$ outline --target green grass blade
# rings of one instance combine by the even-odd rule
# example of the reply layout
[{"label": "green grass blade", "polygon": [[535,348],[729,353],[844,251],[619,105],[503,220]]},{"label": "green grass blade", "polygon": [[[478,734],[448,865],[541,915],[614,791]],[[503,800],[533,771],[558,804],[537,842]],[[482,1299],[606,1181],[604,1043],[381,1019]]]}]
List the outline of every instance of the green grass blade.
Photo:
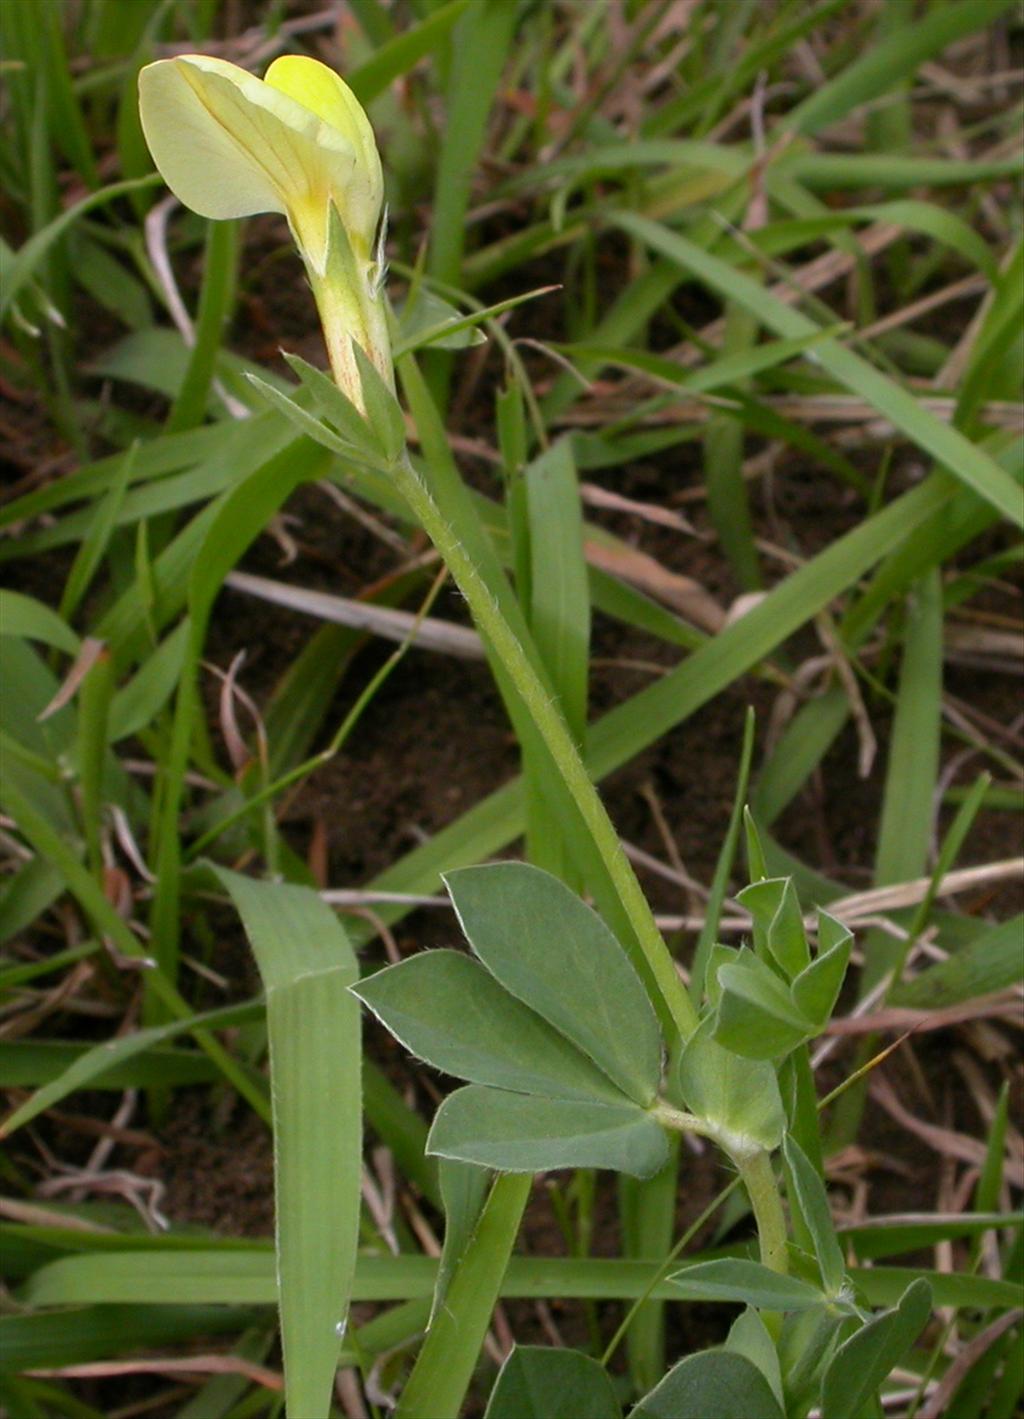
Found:
[{"label": "green grass blade", "polygon": [[435,279],[457,287],[460,281],[470,183],[484,137],[485,127],[508,50],[516,17],[516,9],[500,0],[476,0],[473,6],[463,15],[452,38],[453,56],[448,91],[445,141],[440,152],[434,196],[429,272]]},{"label": "green grass blade", "polygon": [[1012,352],[1018,341],[1024,306],[1024,243],[1018,242],[1006,262],[1006,268],[995,285],[990,306],[975,341],[958,396],[955,421],[960,428],[968,428],[977,417],[979,407],[985,399],[1003,391],[1011,398],[1018,397],[1020,389],[1020,354],[1014,360]]},{"label": "green grass blade", "polygon": [[772,825],[798,793],[839,734],[849,717],[849,702],[844,688],[837,684],[799,709],[779,739],[768,761],[762,768],[753,797],[752,806],[755,817],[766,829]]},{"label": "green grass blade", "polygon": [[16,297],[24,284],[32,278],[55,244],[73,223],[95,208],[125,194],[155,185],[160,179],[156,173],[142,178],[113,184],[80,200],[38,231],[19,249],[5,274],[4,288],[0,295],[0,322],[6,318]]},{"label": "green grass blade", "polygon": [[532,1185],[530,1175],[509,1175],[498,1177],[481,1212],[473,1234],[448,1285],[443,1306],[438,1310],[395,1411],[396,1419],[457,1419],[502,1285],[507,1262]]},{"label": "green grass blade", "polygon": [[116,1356],[127,1346],[162,1346],[194,1337],[234,1330],[252,1318],[252,1313],[210,1305],[119,1305],[115,1304],[67,1309],[61,1311],[6,1315],[0,1318],[0,1373],[15,1373],[25,1370],[57,1367]]},{"label": "green grass blade", "polygon": [[95,658],[83,678],[78,691],[78,779],[80,794],[80,814],[87,858],[91,872],[98,882],[103,881],[102,828],[105,810],[105,774],[108,756],[108,717],[113,688],[113,668],[109,650],[100,644]]},{"label": "green grass blade", "polygon": [[[937,570],[924,579],[911,596],[904,636],[904,651],[895,716],[890,742],[884,799],[875,866],[874,885],[910,880],[924,873],[931,839],[934,796],[939,764],[941,718],[943,613],[940,576]],[[865,944],[865,966],[861,987],[865,992],[874,986],[884,971],[899,957],[895,941],[872,932]]]},{"label": "green grass blade", "polygon": [[[619,1177],[619,1206],[623,1258],[665,1257],[671,1251],[676,1225],[676,1209],[680,1172],[680,1138],[676,1136],[669,1139],[669,1157],[663,1168],[651,1178],[642,1180],[623,1175]],[[638,1306],[626,1331],[626,1339],[630,1376],[637,1393],[644,1393],[659,1380],[665,1369],[666,1305],[660,1300],[647,1300]]]},{"label": "green grass blade", "polygon": [[992,24],[1011,7],[1013,0],[955,0],[933,8],[923,18],[892,33],[826,83],[788,115],[785,125],[807,135],[818,133],[842,119],[854,109],[889,91],[899,79],[911,76],[922,63],[936,56],[963,37]]},{"label": "green grass blade", "polygon": [[1021,974],[1021,941],[1024,934],[1024,916],[1018,915],[1005,922],[991,927],[972,942],[962,947],[943,961],[928,967],[910,980],[903,982],[893,989],[888,998],[891,1005],[916,1009],[938,1009],[1002,990],[1018,982]]},{"label": "green grass blade", "polygon": [[[745,433],[742,423],[726,415],[715,415],[709,422],[705,437],[705,477],[709,512],[723,550],[726,554],[740,588],[745,591],[757,590],[761,585],[761,576],[746,485],[743,476]],[[722,360],[748,355],[756,349],[758,325],[756,318],[751,312],[731,302],[726,310]]]},{"label": "green grass blade", "polygon": [[1020,154],[1003,155],[975,161],[881,153],[804,153],[781,157],[778,167],[810,189],[827,191],[860,188],[880,188],[891,191],[905,191],[925,186],[934,187],[961,186],[1019,176],[1021,165]]},{"label": "green grass blade", "polygon": [[[241,1243],[212,1245],[189,1238],[168,1248],[164,1239],[142,1236],[134,1249],[126,1248],[123,1238],[104,1238],[113,1245],[62,1257],[39,1268],[27,1281],[22,1296],[32,1306],[121,1303],[276,1305],[275,1257],[271,1247]],[[667,1301],[678,1300],[678,1288],[662,1276],[662,1261],[513,1256],[499,1288],[503,1298],[629,1300],[649,1297]],[[1011,1308],[1019,1302],[1019,1287],[1012,1281],[908,1267],[851,1267],[847,1270],[858,1290],[872,1307],[894,1304],[912,1281],[922,1276],[932,1286],[935,1304],[969,1310]],[[432,1296],[438,1268],[437,1259],[424,1256],[360,1256],[351,1295],[357,1301],[428,1300]],[[465,1291],[482,1296],[488,1307],[497,1293],[479,1286],[477,1278]],[[689,1265],[731,1252],[726,1248],[688,1256]],[[506,1220],[495,1213],[489,1236]],[[80,1245],[85,1233],[66,1233]],[[440,1419],[440,1413],[426,1409],[427,1419]],[[527,1182],[520,1176],[501,1180]],[[687,1263],[677,1263],[683,1276]]]},{"label": "green grass blade", "polygon": [[[942,423],[909,394],[859,356],[828,340],[816,348],[816,357],[821,366],[895,425],[904,435],[1019,527],[1024,527],[1024,510],[1019,490],[1003,469],[981,448],[969,441],[957,430]],[[733,299],[781,336],[792,338],[813,333],[817,327],[807,317],[776,300],[753,280],[668,228],[633,213],[615,216],[615,224],[664,255],[675,260],[726,299]]]},{"label": "green grass blade", "polygon": [[234,295],[239,236],[236,222],[215,221],[208,223],[202,286],[192,348],[182,383],[167,420],[166,429],[168,433],[184,431],[203,422],[225,325],[229,318]]},{"label": "green grass blade", "polygon": [[[147,1088],[165,1084],[173,1087],[210,1083],[220,1076],[209,1059],[199,1051],[156,1047],[143,1048],[119,1064],[108,1056],[105,1070],[89,1079],[89,1088],[119,1091],[132,1087]],[[0,1073],[10,1088],[34,1089],[63,1075],[68,1068],[89,1051],[90,1045],[64,1040],[0,1041]],[[249,1011],[252,1019],[262,1016],[262,1003],[238,1008],[239,1013]],[[98,948],[95,942],[75,951],[75,959]],[[231,1018],[237,1023],[245,1023],[246,1015],[233,1013]],[[48,1105],[44,1102],[35,1112]]]},{"label": "green grass blade", "polygon": [[[11,1062],[13,1077],[23,1084],[35,1084],[44,1068],[47,1080],[3,1121],[0,1136],[8,1136],[79,1089],[139,1087],[147,1083],[175,1082],[175,1076],[209,1078],[210,1062],[184,1055],[175,1069],[175,1061],[168,1062],[168,1079],[162,1078],[160,1046],[187,1032],[209,1036],[209,1032],[249,1022],[262,1015],[262,1001],[227,1007],[201,1015],[189,1014],[166,1025],[139,1030],[118,1039],[90,1047],[53,1042],[52,1048],[34,1045],[23,1064],[14,1041],[6,1045],[0,1057]],[[261,1082],[256,1085],[260,1097],[263,1092]],[[263,1113],[269,1120],[269,1111],[264,1105]],[[26,1042],[20,1051],[30,1050]]]},{"label": "green grass blade", "polygon": [[745,720],[735,794],[729,821],[718,857],[705,910],[705,920],[700,932],[691,967],[690,993],[695,1005],[699,1008],[704,997],[707,960],[717,939],[720,916],[733,867],[742,821],[753,754],[756,723],[753,708],[748,708]]},{"label": "green grass blade", "polygon": [[214,869],[241,915],[266,988],[275,1150],[276,1254],[287,1410],[294,1419],[327,1419],[351,1291],[359,1224],[361,1167],[360,1010],[348,988],[359,979],[358,962],[337,919],[312,890],[281,883],[257,882],[224,869]]},{"label": "green grass blade", "polygon": [[80,645],[79,638],[62,617],[50,607],[22,593],[4,587],[0,592],[0,635],[36,640],[64,651],[71,655],[77,655]]},{"label": "green grass blade", "polygon": [[470,4],[470,0],[448,0],[419,23],[403,33],[381,43],[371,57],[346,76],[349,86],[362,104],[367,105],[399,77],[407,73],[419,60],[439,46]]},{"label": "green grass blade", "polygon": [[123,503],[138,445],[133,445],[111,479],[108,490],[93,514],[91,524],[81,542],[62,592],[59,613],[66,620],[71,620],[89,587],[106,552]]},{"label": "green grass blade", "polygon": [[588,664],[590,613],[588,580],[583,548],[584,532],[577,479],[570,442],[562,440],[527,466],[525,473],[531,564],[529,621],[539,653],[555,689],[567,723],[577,742],[582,745],[587,718]]}]

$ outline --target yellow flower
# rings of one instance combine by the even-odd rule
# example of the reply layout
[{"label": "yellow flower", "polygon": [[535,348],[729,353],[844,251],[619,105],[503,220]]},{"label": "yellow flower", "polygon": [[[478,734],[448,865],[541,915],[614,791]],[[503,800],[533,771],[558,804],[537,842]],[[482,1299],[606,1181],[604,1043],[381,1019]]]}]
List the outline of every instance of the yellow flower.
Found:
[{"label": "yellow flower", "polygon": [[383,178],[374,135],[362,106],[342,79],[321,62],[297,55],[275,59],[262,81],[232,63],[200,55],[187,55],[146,65],[139,78],[141,120],[147,143],[164,180],[183,204],[204,217],[225,220],[269,211],[285,214],[305,263],[321,314],[335,376],[342,389],[362,408],[361,388],[350,341],[357,340],[390,385],[392,377],[378,248],[383,200]]}]

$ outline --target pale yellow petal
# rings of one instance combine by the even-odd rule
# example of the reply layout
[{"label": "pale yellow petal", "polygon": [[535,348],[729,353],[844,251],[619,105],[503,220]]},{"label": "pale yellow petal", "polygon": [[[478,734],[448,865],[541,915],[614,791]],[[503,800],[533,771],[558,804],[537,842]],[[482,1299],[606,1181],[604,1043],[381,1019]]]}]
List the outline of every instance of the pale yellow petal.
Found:
[{"label": "pale yellow petal", "polygon": [[158,61],[143,68],[139,75],[140,115],[146,140],[162,177],[183,204],[203,216],[216,219],[234,218],[269,211],[285,212],[284,196],[263,165],[254,162],[245,147],[212,111],[189,80],[187,59]]},{"label": "pale yellow petal", "polygon": [[304,56],[285,55],[275,59],[265,74],[264,82],[316,114],[320,119],[345,137],[351,144],[371,181],[382,192],[383,182],[379,155],[373,130],[362,106],[349,87],[334,70],[317,60]]},{"label": "pale yellow petal", "polygon": [[264,83],[293,100],[322,121],[318,140],[330,151],[330,134],[340,138],[356,154],[356,163],[345,183],[333,182],[331,192],[347,226],[366,256],[372,249],[383,200],[383,175],[375,138],[367,116],[352,91],[331,68],[307,56],[281,56],[270,65]]},{"label": "pale yellow petal", "polygon": [[209,217],[236,217],[264,211],[286,212],[302,253],[317,272],[326,270],[329,204],[337,205],[354,251],[369,261],[384,193],[380,162],[368,120],[347,86],[327,67],[314,60],[287,56],[270,67],[276,82],[269,83],[226,61],[200,55],[188,55],[148,66],[140,76],[140,104],[144,130],[158,168],[174,192],[190,208]]}]

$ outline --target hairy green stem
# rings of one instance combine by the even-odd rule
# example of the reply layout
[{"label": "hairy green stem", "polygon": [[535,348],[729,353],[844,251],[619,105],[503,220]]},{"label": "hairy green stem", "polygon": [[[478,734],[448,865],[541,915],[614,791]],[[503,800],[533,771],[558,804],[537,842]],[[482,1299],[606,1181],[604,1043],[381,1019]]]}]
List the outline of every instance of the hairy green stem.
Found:
[{"label": "hairy green stem", "polygon": [[[780,1194],[769,1154],[765,1149],[735,1160],[739,1174],[746,1188],[757,1226],[761,1260],[764,1266],[783,1275],[788,1271],[787,1240],[786,1222]],[[783,1318],[778,1312],[761,1311],[761,1318],[773,1339],[777,1342],[781,1334]]]},{"label": "hairy green stem", "polygon": [[492,645],[527,708],[585,822],[636,935],[648,967],[681,1038],[687,1039],[698,1025],[697,1013],[682,983],[620,841],[560,713],[542,685],[524,649],[513,632],[473,562],[407,458],[396,468],[399,489],[449,568],[467,602],[480,631]]},{"label": "hairy green stem", "polygon": [[[747,1191],[757,1227],[761,1260],[764,1265],[777,1273],[784,1274],[788,1271],[787,1226],[780,1193],[768,1150],[750,1144],[707,1121],[659,1100],[652,1111],[655,1118],[666,1127],[681,1132],[693,1132],[716,1142],[733,1162]],[[766,1313],[763,1317],[770,1330],[776,1333],[782,1321],[772,1313]]]},{"label": "hairy green stem", "polygon": [[788,1270],[786,1222],[779,1191],[769,1153],[764,1149],[743,1158],[734,1159],[748,1194],[757,1224],[762,1264],[778,1273],[785,1274]]}]

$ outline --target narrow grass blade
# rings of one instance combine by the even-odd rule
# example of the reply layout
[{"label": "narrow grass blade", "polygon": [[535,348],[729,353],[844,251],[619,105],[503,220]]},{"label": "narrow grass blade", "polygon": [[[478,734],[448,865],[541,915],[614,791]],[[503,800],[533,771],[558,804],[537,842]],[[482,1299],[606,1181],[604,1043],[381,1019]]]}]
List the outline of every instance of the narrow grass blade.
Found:
[{"label": "narrow grass blade", "polygon": [[1017,398],[1020,390],[1020,355],[1013,357],[1014,348],[1018,343],[1024,305],[1024,243],[1019,241],[1005,263],[1005,269],[995,284],[990,305],[974,343],[958,396],[955,420],[958,427],[970,429],[984,400],[1003,387],[1010,398]]},{"label": "narrow grass blade", "polygon": [[80,793],[80,814],[90,870],[98,882],[102,882],[103,859],[101,838],[105,812],[105,773],[108,757],[108,717],[113,688],[113,667],[109,650],[100,643],[95,658],[83,678],[78,691],[78,778]]},{"label": "narrow grass blade", "polygon": [[358,962],[337,919],[312,890],[281,883],[257,882],[225,869],[213,869],[241,915],[266,988],[275,1150],[276,1253],[287,1410],[294,1419],[325,1419],[330,1410],[333,1380],[350,1300],[359,1224],[361,1167],[360,1011],[348,988],[358,980]]},{"label": "narrow grass blade", "polygon": [[1024,938],[1024,915],[1019,914],[1009,920],[994,926],[941,962],[931,966],[894,988],[888,997],[890,1005],[914,1009],[937,1009],[1004,989],[1018,982],[1021,976],[1021,943]]},{"label": "narrow grass blade", "polygon": [[705,911],[705,918],[695,950],[691,969],[690,992],[695,1005],[699,1007],[704,998],[707,961],[718,934],[718,926],[738,844],[754,748],[755,720],[753,708],[747,709],[733,805],[729,821],[718,857]]},{"label": "narrow grass blade", "polygon": [[532,564],[530,622],[538,650],[559,697],[567,723],[578,743],[582,743],[587,717],[588,661],[590,618],[588,582],[583,552],[583,525],[577,480],[569,442],[563,440],[528,466],[525,473]]},{"label": "narrow grass blade", "polygon": [[107,550],[132,474],[132,469],[137,451],[137,445],[133,445],[113,476],[107,491],[99,505],[93,512],[91,524],[79,547],[61,595],[59,614],[66,620],[71,620],[89,587]]},{"label": "narrow grass blade", "polygon": [[922,63],[934,57],[963,37],[991,24],[1012,5],[1013,0],[955,0],[932,10],[917,22],[901,27],[840,71],[837,76],[820,87],[788,116],[786,126],[808,135],[816,134],[843,118],[854,109],[889,91],[898,79],[911,76]]},{"label": "narrow grass blade", "polygon": [[498,1177],[482,1210],[473,1235],[448,1286],[444,1304],[437,1312],[395,1412],[396,1419],[457,1419],[503,1282],[506,1265],[531,1188],[532,1178],[527,1175]]},{"label": "narrow grass blade", "polygon": [[[619,1180],[619,1207],[623,1257],[631,1259],[667,1256],[671,1250],[676,1226],[676,1211],[679,1186],[680,1136],[675,1134],[668,1136],[669,1156],[661,1170],[648,1179],[636,1179],[623,1174]],[[663,1301],[651,1300],[639,1304],[625,1332],[630,1375],[637,1391],[643,1392],[655,1384],[665,1369],[666,1307]]]},{"label": "narrow grass blade", "polygon": [[491,107],[516,22],[516,9],[500,0],[478,0],[461,18],[452,40],[453,52],[448,88],[446,139],[439,156],[433,206],[432,240],[429,261],[429,273],[439,281],[459,286],[471,176],[477,161]]},{"label": "narrow grass blade", "polygon": [[[12,1077],[22,1084],[35,1084],[44,1069],[46,1080],[0,1124],[0,1137],[7,1137],[78,1089],[140,1087],[147,1084],[207,1079],[210,1075],[211,1063],[199,1056],[181,1055],[180,1063],[167,1059],[167,1076],[162,1078],[160,1047],[183,1034],[229,1028],[260,1018],[263,1002],[252,1002],[198,1015],[193,1014],[161,1026],[151,1027],[93,1047],[69,1045],[59,1042],[35,1045],[8,1043],[0,1052],[0,1060],[11,1063]],[[18,1056],[30,1050],[24,1062]]]},{"label": "narrow grass blade", "polygon": [[943,838],[934,864],[929,890],[914,913],[909,929],[904,955],[900,961],[897,975],[901,975],[906,955],[925,929],[931,916],[942,881],[953,868],[976,817],[982,806],[991,781],[991,776],[984,772],[978,778],[957,810],[954,820]]},{"label": "narrow grass blade", "polygon": [[10,1374],[26,1370],[51,1368],[114,1356],[126,1347],[169,1345],[185,1339],[236,1330],[254,1318],[253,1312],[208,1305],[120,1305],[116,1304],[65,1309],[60,1311],[4,1315],[0,1320],[0,1373]]},{"label": "narrow grass blade", "polygon": [[1020,171],[1020,154],[998,155],[989,159],[963,160],[884,153],[816,153],[786,155],[780,160],[779,168],[812,190],[841,190],[855,188],[879,188],[896,192],[929,187],[961,186],[1019,176]]},{"label": "narrow grass blade", "polygon": [[187,649],[188,619],[180,623],[152,652],[129,682],[116,692],[112,701],[108,728],[109,742],[114,744],[151,725],[172,696],[179,681]]},{"label": "narrow grass blade", "polygon": [[169,434],[186,430],[203,422],[225,325],[229,317],[234,295],[238,244],[238,231],[236,222],[215,221],[208,224],[202,285],[192,347],[183,381],[167,420],[166,429]]},{"label": "narrow grass blade", "polygon": [[3,291],[0,295],[0,322],[7,316],[16,297],[24,284],[32,278],[56,242],[74,222],[96,207],[125,194],[153,186],[161,180],[156,173],[142,178],[113,184],[82,199],[33,235],[17,252],[6,273]]},{"label": "narrow grass blade", "polygon": [[[472,0],[448,0],[413,27],[381,43],[370,58],[346,76],[350,88],[363,105],[367,105],[399,77],[405,74],[422,58],[440,45]],[[364,1],[362,9],[368,9]]]},{"label": "narrow grass blade", "polygon": [[[837,380],[872,405],[882,417],[889,419],[902,433],[1017,526],[1024,527],[1024,514],[1019,491],[1002,468],[981,448],[969,441],[957,430],[942,423],[909,394],[859,356],[828,340],[816,347],[817,362]],[[662,254],[673,259],[727,299],[735,300],[783,338],[811,334],[817,327],[801,313],[782,304],[751,279],[677,233],[634,213],[619,213],[614,219],[616,225]]]},{"label": "narrow grass blade", "polygon": [[849,701],[842,685],[834,685],[821,696],[810,701],[799,709],[778,740],[770,757],[761,770],[751,804],[756,820],[766,828],[771,826],[799,792],[841,731],[849,716]]},{"label": "narrow grass blade", "polygon": [[[35,1307],[99,1303],[276,1305],[275,1254],[270,1246],[231,1241],[213,1244],[190,1237],[167,1239],[141,1235],[133,1248],[123,1238],[75,1233],[63,1233],[63,1247],[73,1244],[82,1254],[65,1255],[39,1268],[26,1282],[22,1298]],[[497,1281],[487,1271],[485,1252],[518,1226],[518,1213],[512,1226],[513,1206],[530,1186],[527,1177],[504,1177],[500,1205],[485,1210],[487,1221],[474,1236],[483,1240],[459,1289],[460,1306],[465,1298],[467,1312],[461,1319],[486,1326],[496,1296],[537,1299],[566,1298],[602,1300],[679,1299],[678,1283],[661,1276],[662,1261],[513,1256]],[[849,1277],[870,1306],[895,1305],[913,1280],[924,1278],[931,1286],[935,1305],[982,1310],[1011,1308],[1019,1304],[1019,1286],[1013,1281],[909,1267],[848,1267]],[[359,1257],[352,1293],[353,1301],[429,1300],[435,1288],[438,1260],[425,1256]],[[443,1366],[443,1345],[440,1339],[432,1345],[432,1365]],[[449,1314],[443,1326],[450,1337],[457,1318]],[[705,1250],[693,1263],[724,1254]],[[461,1342],[454,1358],[460,1366],[465,1362]],[[427,1409],[423,1419],[440,1419],[440,1413]],[[476,1297],[487,1314],[479,1318]]]},{"label": "narrow grass blade", "polygon": [[[108,1054],[102,1073],[93,1075],[87,1082],[91,1089],[119,1091],[130,1088],[147,1088],[165,1084],[172,1087],[206,1084],[219,1078],[219,1074],[209,1059],[199,1051],[152,1046],[133,1053],[121,1062],[112,1061]],[[0,1074],[10,1088],[34,1089],[66,1075],[66,1071],[89,1051],[90,1045],[65,1040],[21,1041],[0,1041]],[[233,1007],[230,1019],[218,1018],[226,1025],[261,1018],[262,1001],[251,1006]],[[32,1100],[36,1114],[49,1105]],[[78,957],[98,948],[93,942],[89,951],[78,948]],[[3,1126],[9,1131],[14,1117],[13,1113]]]},{"label": "narrow grass blade", "polygon": [[[721,544],[741,590],[751,591],[761,587],[761,577],[758,554],[755,545],[747,488],[743,476],[745,433],[742,423],[726,415],[717,415],[710,420],[705,436],[705,478],[709,511]],[[756,317],[748,310],[731,302],[726,311],[722,360],[748,355],[756,348],[758,325]]]},{"label": "narrow grass blade", "polygon": [[[1009,1228],[1019,1231],[1024,1227],[1024,1216],[1020,1213],[968,1212],[933,1216],[922,1214],[872,1218],[862,1223],[848,1224],[841,1229],[841,1236],[851,1244],[857,1257],[867,1262],[932,1247],[940,1242],[966,1238],[976,1240],[986,1232]],[[997,1158],[992,1150],[996,1167],[1001,1170],[1004,1157],[1000,1140]]]},{"label": "narrow grass blade", "polygon": [[73,656],[78,653],[80,646],[79,638],[62,617],[50,607],[22,593],[4,587],[0,592],[0,635],[36,640],[64,651]]},{"label": "narrow grass blade", "polygon": [[[991,1123],[989,1139],[986,1149],[986,1154],[975,1191],[974,1204],[976,1215],[995,1210],[1002,1189],[1004,1168],[1004,1147],[1009,1118],[1009,1081],[1005,1080],[1000,1091]],[[977,1241],[973,1250],[977,1256]]]},{"label": "narrow grass blade", "polygon": [[[918,585],[909,602],[895,720],[892,728],[874,877],[875,885],[908,880],[924,873],[931,836],[935,788],[938,771],[941,717],[943,612],[940,575],[937,568]],[[898,958],[896,942],[873,931],[864,943],[865,965],[861,986],[863,993],[871,989]]]}]

